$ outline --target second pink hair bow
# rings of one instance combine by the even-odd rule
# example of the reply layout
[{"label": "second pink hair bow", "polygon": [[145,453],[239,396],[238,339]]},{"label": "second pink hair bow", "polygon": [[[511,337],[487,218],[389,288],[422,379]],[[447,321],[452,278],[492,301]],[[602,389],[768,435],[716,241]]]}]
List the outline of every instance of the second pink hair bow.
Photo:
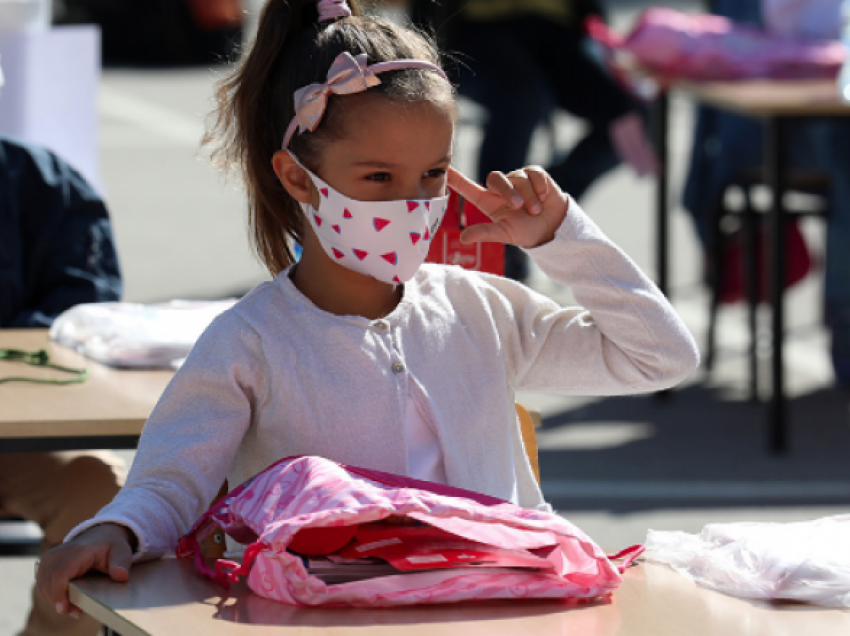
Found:
[{"label": "second pink hair bow", "polygon": [[330,93],[347,94],[362,92],[381,83],[374,73],[367,65],[367,54],[360,54],[354,57],[348,51],[337,56],[329,69],[326,83],[316,83],[305,86],[297,90],[294,95],[295,109],[295,117],[299,126],[299,133],[307,130],[314,131],[320,122],[327,106],[328,97]]}]

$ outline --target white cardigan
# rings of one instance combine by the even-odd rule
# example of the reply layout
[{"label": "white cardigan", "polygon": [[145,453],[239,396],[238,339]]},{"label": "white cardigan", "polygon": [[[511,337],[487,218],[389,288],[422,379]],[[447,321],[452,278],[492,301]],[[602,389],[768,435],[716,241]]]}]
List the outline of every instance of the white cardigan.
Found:
[{"label": "white cardigan", "polygon": [[71,531],[69,538],[96,523],[111,521],[130,527],[140,540],[136,558],[151,558],[168,552],[206,509],[226,477],[233,488],[281,457],[306,454],[394,473],[408,473],[403,422],[409,395],[425,403],[443,449],[448,483],[530,507],[546,506],[525,454],[514,410],[515,390],[591,395],[627,394],[665,389],[683,380],[698,365],[698,351],[692,336],[659,290],[572,200],[567,216],[552,242],[527,251],[553,280],[570,286],[582,307],[565,308],[515,281],[448,266],[425,264],[404,287],[403,300],[385,320],[333,315],[317,308],[295,288],[287,273],[260,285],[212,323],[167,388],[145,426],[125,488],[96,517]]}]

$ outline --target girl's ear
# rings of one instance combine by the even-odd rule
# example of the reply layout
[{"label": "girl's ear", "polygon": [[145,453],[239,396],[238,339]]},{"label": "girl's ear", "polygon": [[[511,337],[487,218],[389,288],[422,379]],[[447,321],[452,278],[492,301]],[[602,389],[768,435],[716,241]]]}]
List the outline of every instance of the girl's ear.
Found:
[{"label": "girl's ear", "polygon": [[313,187],[312,182],[303,168],[297,164],[288,151],[284,150],[279,150],[273,155],[272,162],[273,168],[279,180],[290,195],[297,201],[304,203],[311,203],[313,199],[312,192]]}]

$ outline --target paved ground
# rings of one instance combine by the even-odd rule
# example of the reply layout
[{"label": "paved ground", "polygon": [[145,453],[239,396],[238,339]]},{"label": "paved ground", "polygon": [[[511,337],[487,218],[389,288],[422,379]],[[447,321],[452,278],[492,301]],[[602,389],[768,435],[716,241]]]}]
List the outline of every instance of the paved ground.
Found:
[{"label": "paved ground", "polygon": [[[761,406],[745,401],[744,320],[739,307],[722,312],[720,361],[711,378],[701,369],[682,387],[663,400],[653,396],[599,399],[565,398],[527,394],[521,400],[540,409],[545,419],[539,435],[544,491],[558,509],[606,547],[615,548],[644,540],[648,528],[697,531],[707,522],[734,520],[796,520],[849,511],[850,505],[850,425],[847,396],[832,389],[824,333],[819,324],[820,279],[814,274],[788,296],[790,316],[788,363],[790,391],[791,452],[782,458],[766,453],[765,413]],[[211,73],[205,69],[161,71],[106,71],[101,96],[102,170],[127,282],[126,300],[148,302],[179,298],[216,298],[242,293],[267,276],[249,254],[244,227],[245,208],[236,185],[223,183],[196,148],[211,91]],[[582,203],[604,230],[648,271],[652,272],[652,183],[638,180],[623,168],[601,182]],[[704,338],[706,297],[699,280],[699,254],[684,214],[676,209],[673,221],[673,265],[671,298],[701,342]],[[0,580],[0,636],[13,635],[25,618],[34,557],[3,558]],[[691,120],[690,104],[673,100],[673,201],[678,200]],[[458,144],[459,168],[472,170],[472,152],[478,140],[475,109],[466,104]],[[627,24],[644,1],[615,1],[615,24]],[[535,275],[531,284],[567,304],[570,293]],[[563,146],[578,133],[573,121],[558,120],[556,145]],[[535,159],[545,160],[551,146],[543,135],[535,146]],[[821,228],[815,223],[804,228],[813,246],[820,246]],[[697,1],[665,3],[693,7]]]}]

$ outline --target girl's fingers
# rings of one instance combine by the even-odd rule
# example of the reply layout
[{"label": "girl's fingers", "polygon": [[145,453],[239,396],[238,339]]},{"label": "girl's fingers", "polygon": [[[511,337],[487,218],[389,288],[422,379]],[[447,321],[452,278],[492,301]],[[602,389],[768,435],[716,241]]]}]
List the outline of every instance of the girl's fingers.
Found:
[{"label": "girl's fingers", "polygon": [[126,531],[119,526],[105,524],[91,528],[68,543],[57,546],[43,555],[37,574],[37,590],[54,605],[57,612],[77,617],[80,613],[79,609],[72,605],[68,593],[69,582],[93,570],[101,571],[117,581],[126,581],[129,577],[129,572],[132,561],[132,550],[126,538]]},{"label": "girl's fingers", "polygon": [[531,166],[506,174],[496,171],[488,175],[486,189],[470,180],[456,170],[450,169],[448,176],[448,186],[489,216],[493,223],[477,224],[466,229],[460,236],[463,243],[490,242],[513,244],[522,247],[533,247],[549,241],[566,213],[568,197],[563,194],[547,172],[538,166]]},{"label": "girl's fingers", "polygon": [[530,214],[535,215],[539,214],[542,210],[541,202],[538,194],[526,170],[518,170],[510,173],[508,178],[515,190],[519,193],[523,200],[523,206]]},{"label": "girl's fingers", "polygon": [[39,577],[39,588],[42,592],[54,605],[57,612],[61,614],[80,612],[77,608],[71,604],[68,594],[68,583],[93,567],[94,559],[80,563],[71,561],[63,556],[55,563],[50,563],[44,572],[40,571],[46,564],[40,566]]},{"label": "girl's fingers", "polygon": [[126,582],[129,578],[129,572],[132,562],[132,551],[129,545],[125,543],[117,543],[112,546],[110,550],[108,566],[107,572],[112,579],[119,582]]},{"label": "girl's fingers", "polygon": [[469,201],[483,212],[489,215],[504,206],[503,200],[496,194],[489,191],[470,179],[454,168],[450,167],[447,174],[447,183],[450,188],[465,199]]},{"label": "girl's fingers", "polygon": [[449,187],[463,197],[475,203],[475,199],[487,193],[485,189],[475,182],[471,180],[455,168],[450,166],[447,173],[447,183]]},{"label": "girl's fingers", "polygon": [[467,227],[460,235],[461,242],[466,244],[473,243],[487,242],[504,243],[512,243],[503,225],[496,223],[482,223]]},{"label": "girl's fingers", "polygon": [[487,178],[487,184],[488,190],[502,198],[502,205],[506,204],[513,209],[519,209],[523,207],[525,201],[521,193],[514,187],[514,183],[504,174],[498,171],[492,171]]},{"label": "girl's fingers", "polygon": [[525,169],[528,178],[537,195],[538,199],[542,202],[546,200],[550,193],[551,183],[551,179],[546,171],[539,166],[530,166]]},{"label": "girl's fingers", "polygon": [[542,209],[541,204],[552,191],[551,179],[540,166],[531,166],[520,170],[513,171],[508,175],[495,171],[488,175],[486,189],[453,168],[448,169],[447,182],[449,187],[489,215],[506,207],[517,210],[524,207],[533,214],[538,214]]}]

